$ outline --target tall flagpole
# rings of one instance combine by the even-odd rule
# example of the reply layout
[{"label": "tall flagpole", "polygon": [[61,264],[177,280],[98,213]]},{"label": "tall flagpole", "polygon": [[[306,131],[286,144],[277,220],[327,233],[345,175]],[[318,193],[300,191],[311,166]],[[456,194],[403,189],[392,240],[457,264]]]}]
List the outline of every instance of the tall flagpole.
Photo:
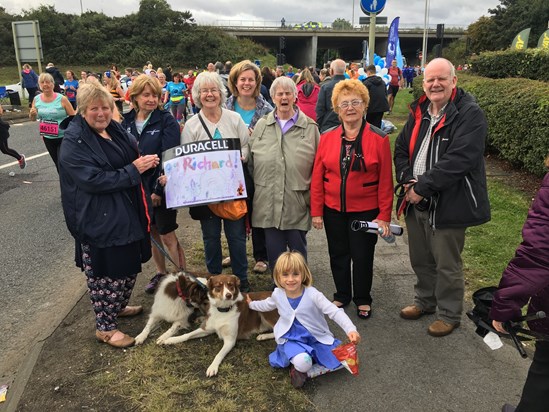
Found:
[{"label": "tall flagpole", "polygon": [[422,69],[424,69],[427,56],[427,42],[428,32],[429,16],[429,12],[430,0],[425,0],[425,7],[424,28],[423,36],[422,53],[421,65]]}]

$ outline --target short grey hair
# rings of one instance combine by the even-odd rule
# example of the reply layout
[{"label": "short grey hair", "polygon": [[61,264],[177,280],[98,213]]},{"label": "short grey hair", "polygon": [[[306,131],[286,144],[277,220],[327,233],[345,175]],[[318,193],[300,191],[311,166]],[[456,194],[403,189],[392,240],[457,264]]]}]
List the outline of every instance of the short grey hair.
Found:
[{"label": "short grey hair", "polygon": [[83,114],[87,111],[88,106],[97,101],[100,101],[108,104],[112,111],[114,109],[114,101],[113,97],[108,90],[104,87],[98,82],[92,82],[84,84],[78,88],[77,99],[77,106],[79,114]]},{"label": "short grey hair", "polygon": [[276,93],[278,89],[282,89],[284,91],[291,91],[296,99],[298,93],[296,84],[292,79],[286,76],[280,76],[274,80],[270,88],[270,94],[271,98],[274,98]]},{"label": "short grey hair", "polygon": [[345,61],[341,59],[336,59],[331,63],[330,67],[335,75],[342,75],[345,73],[346,65]]},{"label": "short grey hair", "polygon": [[192,88],[192,96],[195,104],[198,108],[202,108],[202,104],[200,98],[200,90],[207,85],[213,85],[220,90],[221,98],[221,106],[225,106],[224,105],[227,99],[227,94],[226,89],[220,76],[217,72],[201,72],[196,78],[194,84]]}]

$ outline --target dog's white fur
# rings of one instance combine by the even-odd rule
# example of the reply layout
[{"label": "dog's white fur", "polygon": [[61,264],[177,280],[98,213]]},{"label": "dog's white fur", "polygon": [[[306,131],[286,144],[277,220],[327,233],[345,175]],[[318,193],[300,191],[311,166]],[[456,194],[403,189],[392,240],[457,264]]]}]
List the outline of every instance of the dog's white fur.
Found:
[{"label": "dog's white fur", "polygon": [[[176,283],[179,279],[180,272],[176,274],[168,275],[164,277],[158,287],[151,310],[148,321],[142,332],[135,338],[135,344],[140,345],[145,341],[155,326],[161,321],[173,322],[171,327],[156,340],[156,344],[162,344],[181,329],[185,329],[189,328],[189,318],[194,311],[195,307],[199,308],[201,302],[191,302],[194,307],[189,307],[184,300],[178,296],[174,298],[169,296],[166,292],[166,288]],[[206,285],[207,279],[203,278],[198,278],[199,281]]]},{"label": "dog's white fur", "polygon": [[[208,297],[210,305],[205,320],[199,328],[183,335],[164,339],[163,344],[175,344],[217,333],[218,337],[223,340],[223,346],[207,369],[206,374],[209,377],[216,375],[222,361],[235,345],[237,339],[247,339],[253,333],[261,333],[272,329],[278,318],[278,313],[274,311],[262,313],[251,310],[239,289],[240,280],[235,275],[218,275],[211,277],[208,281]],[[266,298],[272,292],[259,292],[250,294],[253,300],[252,294],[258,299]],[[260,340],[273,339],[273,333],[259,334],[255,339]],[[220,312],[218,308],[223,309],[231,308],[225,312]]]}]

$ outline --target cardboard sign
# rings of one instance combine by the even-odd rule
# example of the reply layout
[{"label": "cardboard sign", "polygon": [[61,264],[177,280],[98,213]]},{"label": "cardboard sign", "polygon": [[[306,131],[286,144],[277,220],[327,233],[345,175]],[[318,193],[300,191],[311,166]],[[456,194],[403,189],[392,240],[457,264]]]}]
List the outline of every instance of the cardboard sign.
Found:
[{"label": "cardboard sign", "polygon": [[166,200],[168,208],[176,208],[200,205],[228,200],[247,198],[247,193],[244,178],[239,139],[214,139],[188,143],[173,148],[163,153],[163,167],[167,180],[165,191]]}]

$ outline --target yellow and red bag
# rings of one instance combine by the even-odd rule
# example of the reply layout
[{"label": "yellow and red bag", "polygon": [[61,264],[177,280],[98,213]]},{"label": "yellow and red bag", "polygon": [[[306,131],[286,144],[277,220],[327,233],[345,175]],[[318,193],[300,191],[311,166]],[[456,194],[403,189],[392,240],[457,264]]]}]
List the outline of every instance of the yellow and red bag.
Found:
[{"label": "yellow and red bag", "polygon": [[359,369],[359,362],[358,355],[356,349],[356,345],[353,343],[345,343],[347,344],[342,344],[331,350],[336,357],[341,363],[350,373],[354,375],[358,375]]}]

